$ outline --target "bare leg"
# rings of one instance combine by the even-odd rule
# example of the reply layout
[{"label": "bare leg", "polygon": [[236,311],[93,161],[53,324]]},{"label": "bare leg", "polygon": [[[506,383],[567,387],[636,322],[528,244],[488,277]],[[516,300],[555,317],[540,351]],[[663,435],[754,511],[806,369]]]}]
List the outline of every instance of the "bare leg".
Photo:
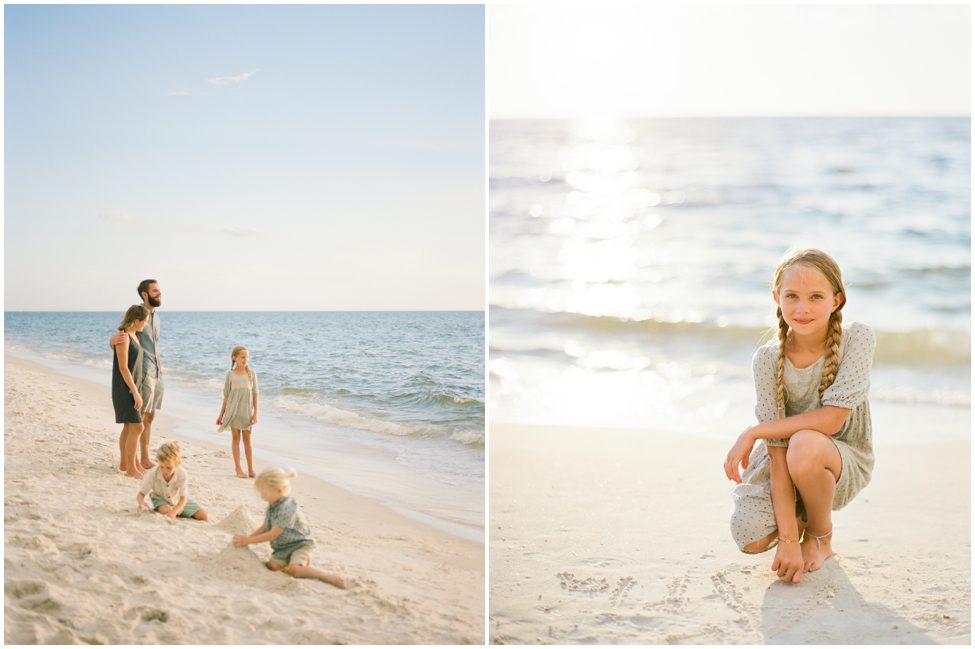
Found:
[{"label": "bare leg", "polygon": [[246,478],[248,477],[241,467],[240,460],[240,449],[239,447],[240,443],[241,431],[235,428],[231,428],[232,434],[232,454],[235,466],[236,476],[242,478]]},{"label": "bare leg", "polygon": [[119,438],[120,460],[119,467],[119,471],[124,472],[128,472],[128,464],[125,449],[125,442],[127,429],[126,424],[123,424]]},{"label": "bare leg", "polygon": [[310,566],[288,565],[285,569],[285,565],[273,559],[266,562],[266,566],[273,571],[279,571],[283,569],[295,578],[314,578],[342,589],[347,587],[346,580],[339,576],[331,574]]},{"label": "bare leg", "polygon": [[789,472],[804,504],[808,518],[806,533],[801,545],[806,572],[819,569],[827,558],[833,554],[829,536],[816,540],[813,535],[821,537],[832,531],[831,512],[836,485],[842,466],[842,461],[835,445],[828,437],[817,431],[805,430],[794,434],[790,439],[787,457]]},{"label": "bare leg", "polygon": [[[777,539],[778,533],[777,529],[761,539],[744,546],[743,551],[750,554],[755,553],[760,553],[766,551],[771,546],[773,541]],[[803,533],[805,524],[800,517],[797,517],[799,536],[801,538]]]},{"label": "bare leg", "polygon": [[208,521],[209,519],[208,513],[203,509],[198,509],[192,516],[192,518],[197,520]]},{"label": "bare leg", "polygon": [[144,474],[138,465],[137,458],[137,451],[138,441],[142,431],[142,424],[131,423],[125,425],[125,448],[124,457],[127,458],[128,468],[125,474],[131,477],[141,479]]},{"label": "bare leg", "polygon": [[345,589],[347,585],[346,581],[343,577],[329,573],[317,568],[310,566],[291,565],[286,569],[293,577],[300,578],[310,578],[317,579],[341,589]]},{"label": "bare leg", "polygon": [[252,478],[256,476],[253,465],[253,455],[251,441],[251,431],[247,430],[242,431],[243,443],[248,469],[248,477]]},{"label": "bare leg", "polygon": [[143,430],[140,437],[141,459],[141,465],[145,470],[156,466],[151,460],[149,456],[151,429],[155,413],[153,412],[148,412],[142,414],[143,420]]}]

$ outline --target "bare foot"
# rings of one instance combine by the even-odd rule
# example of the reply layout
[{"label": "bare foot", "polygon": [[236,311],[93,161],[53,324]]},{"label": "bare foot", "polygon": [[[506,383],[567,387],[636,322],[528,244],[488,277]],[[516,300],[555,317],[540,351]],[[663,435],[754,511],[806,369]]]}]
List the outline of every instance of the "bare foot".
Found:
[{"label": "bare foot", "polygon": [[251,478],[255,478],[256,476],[256,474],[254,470],[253,469],[249,469],[248,473],[248,477]]},{"label": "bare foot", "polygon": [[801,549],[804,562],[804,569],[807,573],[821,568],[826,559],[833,555],[831,544],[832,530],[822,535],[813,535],[811,531],[807,530],[804,538],[801,544]]},{"label": "bare foot", "polygon": [[248,477],[246,473],[241,469],[237,469],[236,472],[237,477],[245,479]]},{"label": "bare foot", "polygon": [[125,475],[129,477],[141,480],[142,479],[144,474],[136,471],[127,471],[126,470]]},{"label": "bare foot", "polygon": [[147,459],[144,459],[140,461],[141,465],[144,469],[150,469],[157,465],[154,463]]}]

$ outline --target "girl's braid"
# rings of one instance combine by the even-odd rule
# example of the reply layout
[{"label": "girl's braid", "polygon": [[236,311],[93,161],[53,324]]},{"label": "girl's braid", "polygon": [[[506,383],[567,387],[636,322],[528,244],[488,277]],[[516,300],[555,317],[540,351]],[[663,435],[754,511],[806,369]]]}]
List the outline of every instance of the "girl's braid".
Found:
[{"label": "girl's braid", "polygon": [[785,347],[787,334],[789,330],[789,326],[783,317],[781,308],[777,308],[776,314],[778,319],[778,334],[780,345],[780,350],[777,364],[776,379],[776,399],[778,418],[785,418],[785,388],[784,381],[785,359],[786,358]]},{"label": "girl's braid", "polygon": [[839,348],[842,335],[842,330],[841,326],[842,318],[842,312],[838,309],[831,314],[826,341],[826,358],[823,366],[821,383],[819,387],[819,395],[821,400],[826,389],[830,387],[835,379],[839,363]]}]

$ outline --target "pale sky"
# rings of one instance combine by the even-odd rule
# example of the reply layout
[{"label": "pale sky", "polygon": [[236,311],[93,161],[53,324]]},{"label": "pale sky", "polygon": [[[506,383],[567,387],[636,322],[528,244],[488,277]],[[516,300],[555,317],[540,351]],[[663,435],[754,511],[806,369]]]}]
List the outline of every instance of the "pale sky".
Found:
[{"label": "pale sky", "polygon": [[135,285],[145,277],[158,278],[170,310],[482,310],[484,302],[484,10],[481,6],[149,5],[7,5],[4,10],[5,64],[5,310],[119,310],[136,300]]},{"label": "pale sky", "polygon": [[891,5],[610,6],[584,7],[494,5],[488,9],[489,116],[493,118],[560,117],[637,117],[869,115],[967,116],[970,112],[970,10],[969,6]]}]

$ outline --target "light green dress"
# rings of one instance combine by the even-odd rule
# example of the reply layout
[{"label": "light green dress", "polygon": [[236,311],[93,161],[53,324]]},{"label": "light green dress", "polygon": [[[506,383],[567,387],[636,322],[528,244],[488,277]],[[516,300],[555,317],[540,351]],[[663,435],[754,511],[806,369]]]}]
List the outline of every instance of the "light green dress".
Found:
[{"label": "light green dress", "polygon": [[[834,406],[850,409],[850,413],[840,430],[830,438],[839,452],[842,462],[841,472],[834,495],[832,509],[838,510],[845,506],[869,483],[874,465],[872,442],[872,428],[868,398],[870,372],[877,340],[873,330],[865,324],[853,322],[843,327],[840,349],[840,362],[833,384],[826,389],[821,400],[818,393],[825,356],[805,368],[795,368],[787,358],[785,362],[786,416],[792,416],[825,406]],[[788,446],[784,440],[769,440],[755,445],[749,459],[749,466],[742,473],[742,483],[735,486],[732,492],[734,507],[731,520],[732,535],[740,548],[764,537],[777,528],[772,507],[770,485],[771,477],[767,445]],[[775,371],[779,355],[779,340],[772,340],[757,350],[753,359],[753,375],[756,392],[756,416],[759,422],[777,419]]]},{"label": "light green dress", "polygon": [[231,428],[241,430],[250,431],[252,427],[251,420],[253,413],[253,397],[259,394],[256,374],[253,375],[253,383],[247,373],[239,374],[230,369],[226,376],[224,388],[224,392],[227,402],[223,418],[223,423],[218,430],[223,431]]}]

